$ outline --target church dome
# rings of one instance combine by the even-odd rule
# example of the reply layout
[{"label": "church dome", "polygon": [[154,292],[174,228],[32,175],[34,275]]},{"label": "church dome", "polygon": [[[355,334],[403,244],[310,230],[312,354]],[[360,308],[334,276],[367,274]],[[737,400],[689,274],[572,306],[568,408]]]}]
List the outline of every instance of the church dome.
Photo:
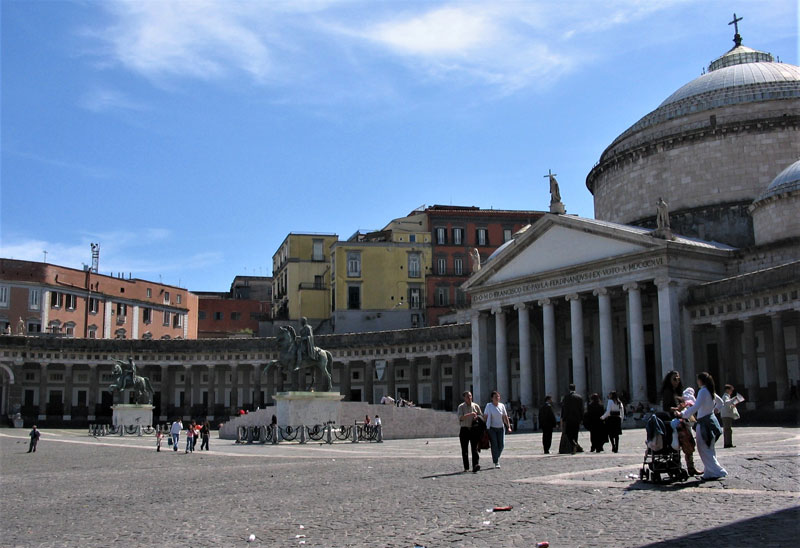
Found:
[{"label": "church dome", "polygon": [[782,194],[786,194],[795,191],[800,190],[800,159],[782,171],[769,185],[766,190],[756,201],[757,202],[775,196]]},{"label": "church dome", "polygon": [[586,184],[594,197],[596,219],[655,228],[655,200],[662,196],[670,205],[670,222],[674,232],[687,236],[722,242],[735,247],[747,247],[755,243],[753,220],[748,210],[779,170],[800,158],[800,67],[775,61],[771,54],[744,46],[737,31],[734,47],[710,63],[706,73],[690,81],[669,95],[660,105],[622,133],[604,150],[598,162],[587,175]]},{"label": "church dome", "polygon": [[793,237],[800,237],[800,190],[800,159],[789,166],[776,176],[766,189],[754,202],[750,207],[754,228],[756,245],[761,245]]}]

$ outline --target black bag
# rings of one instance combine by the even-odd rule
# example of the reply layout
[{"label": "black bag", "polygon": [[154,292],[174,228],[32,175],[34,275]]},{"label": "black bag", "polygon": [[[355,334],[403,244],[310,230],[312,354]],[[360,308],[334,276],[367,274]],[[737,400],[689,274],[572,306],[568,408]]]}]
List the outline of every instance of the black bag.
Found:
[{"label": "black bag", "polygon": [[169,436],[168,439],[168,446],[172,447],[171,446],[173,445],[173,441],[172,436]]}]

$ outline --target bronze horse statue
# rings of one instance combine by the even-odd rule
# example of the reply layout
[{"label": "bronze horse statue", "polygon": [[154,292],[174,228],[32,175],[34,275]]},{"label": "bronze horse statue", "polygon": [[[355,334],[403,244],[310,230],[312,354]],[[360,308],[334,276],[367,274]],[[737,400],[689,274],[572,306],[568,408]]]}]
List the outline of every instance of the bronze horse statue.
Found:
[{"label": "bronze horse statue", "polygon": [[[300,342],[295,330],[292,326],[280,326],[281,333],[278,338],[280,352],[279,359],[270,361],[263,369],[263,375],[267,374],[271,367],[276,366],[290,368],[293,372],[308,367],[314,368],[313,373],[321,372],[323,380],[323,391],[331,391],[332,385],[330,370],[333,360],[330,352],[315,346],[317,358],[312,359],[304,355],[301,363],[297,364],[297,350]],[[312,374],[311,384],[305,390],[311,391],[315,381],[315,374]]]},{"label": "bronze horse statue", "polygon": [[122,394],[125,389],[134,389],[134,402],[137,404],[151,404],[153,399],[154,391],[148,378],[136,374],[136,367],[131,358],[127,364],[120,360],[114,360],[114,364],[112,368],[112,375],[116,380],[108,387],[112,393],[118,391]]}]

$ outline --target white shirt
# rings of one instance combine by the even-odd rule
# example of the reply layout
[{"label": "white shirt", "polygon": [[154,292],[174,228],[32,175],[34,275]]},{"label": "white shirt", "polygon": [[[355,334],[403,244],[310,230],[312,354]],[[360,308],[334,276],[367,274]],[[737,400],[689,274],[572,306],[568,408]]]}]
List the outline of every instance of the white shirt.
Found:
[{"label": "white shirt", "polygon": [[695,404],[684,410],[682,413],[683,418],[689,418],[692,414],[697,413],[697,418],[699,419],[713,413],[715,409],[722,409],[723,405],[722,398],[716,394],[713,399],[707,388],[704,386],[699,390]]},{"label": "white shirt", "polygon": [[171,430],[170,429],[171,434],[180,434],[182,429],[182,425],[180,422],[176,421],[172,423]]},{"label": "white shirt", "polygon": [[508,416],[505,405],[500,403],[496,406],[491,402],[485,406],[484,413],[487,416],[486,423],[487,428],[504,428],[505,424],[503,420],[503,416]]},{"label": "white shirt", "polygon": [[377,427],[377,425],[382,425],[381,418],[376,416],[374,420],[374,423]]},{"label": "white shirt", "polygon": [[609,399],[607,403],[606,411],[601,417],[601,419],[605,419],[610,416],[611,412],[618,412],[621,420],[624,420],[625,413],[624,411],[624,407]]}]

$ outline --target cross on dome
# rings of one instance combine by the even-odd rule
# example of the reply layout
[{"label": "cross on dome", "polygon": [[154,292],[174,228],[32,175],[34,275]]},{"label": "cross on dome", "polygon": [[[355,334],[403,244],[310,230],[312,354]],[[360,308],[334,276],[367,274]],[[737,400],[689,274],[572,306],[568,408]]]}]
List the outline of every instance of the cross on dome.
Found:
[{"label": "cross on dome", "polygon": [[733,20],[727,24],[730,25],[734,25],[735,29],[735,33],[734,40],[736,46],[740,46],[742,41],[741,37],[738,30],[738,22],[744,18],[742,17],[737,17],[735,13],[733,15]]}]

